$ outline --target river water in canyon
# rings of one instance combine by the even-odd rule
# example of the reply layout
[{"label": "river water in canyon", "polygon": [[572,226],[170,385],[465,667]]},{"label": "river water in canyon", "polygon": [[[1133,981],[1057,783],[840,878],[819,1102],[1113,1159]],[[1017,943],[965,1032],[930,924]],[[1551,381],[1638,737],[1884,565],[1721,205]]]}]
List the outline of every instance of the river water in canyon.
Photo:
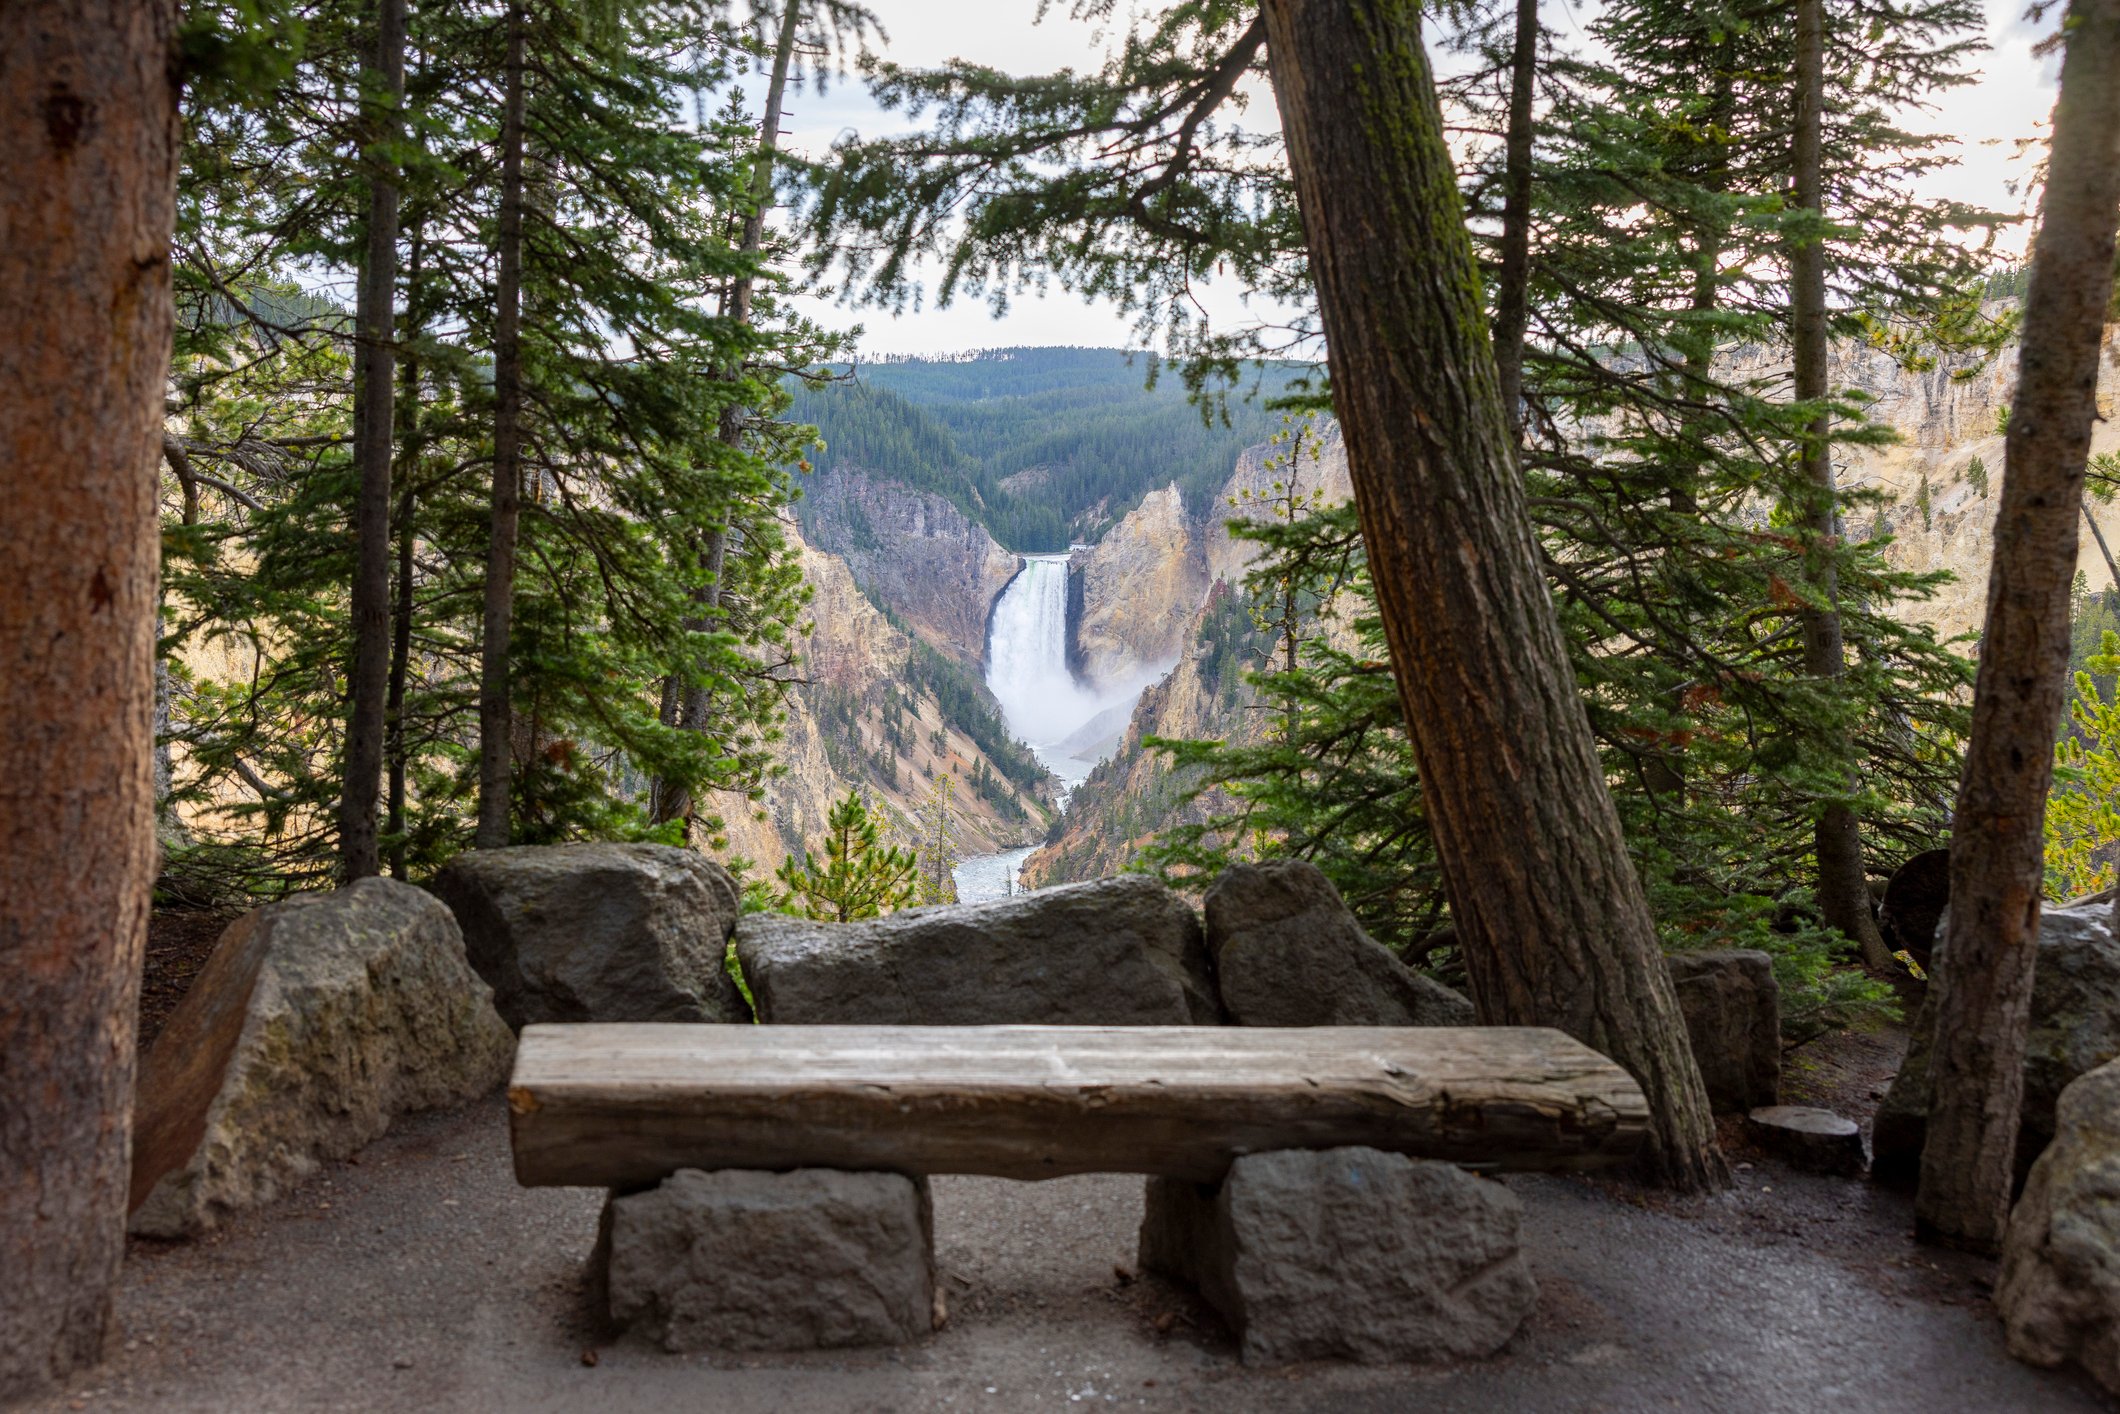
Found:
[{"label": "river water in canyon", "polygon": [[[1100,692],[1079,681],[1068,664],[1068,554],[1024,555],[1022,568],[993,606],[987,648],[987,685],[1001,706],[1005,724],[1060,781],[1062,804],[1123,736],[1142,683]],[[960,901],[969,903],[1017,893],[1021,866],[1034,846],[967,858],[954,873]]]}]

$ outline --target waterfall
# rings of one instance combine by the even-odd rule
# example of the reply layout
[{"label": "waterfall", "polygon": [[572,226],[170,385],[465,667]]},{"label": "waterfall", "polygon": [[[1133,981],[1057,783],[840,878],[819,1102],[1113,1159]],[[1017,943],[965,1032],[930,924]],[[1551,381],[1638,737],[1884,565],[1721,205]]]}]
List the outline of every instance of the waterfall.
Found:
[{"label": "waterfall", "polygon": [[1123,737],[1134,704],[1147,682],[1169,667],[1100,691],[1077,680],[1068,663],[1068,555],[1025,555],[1023,567],[995,604],[989,630],[987,684],[1000,704],[1006,724],[1062,782],[1064,793],[1072,791]]}]

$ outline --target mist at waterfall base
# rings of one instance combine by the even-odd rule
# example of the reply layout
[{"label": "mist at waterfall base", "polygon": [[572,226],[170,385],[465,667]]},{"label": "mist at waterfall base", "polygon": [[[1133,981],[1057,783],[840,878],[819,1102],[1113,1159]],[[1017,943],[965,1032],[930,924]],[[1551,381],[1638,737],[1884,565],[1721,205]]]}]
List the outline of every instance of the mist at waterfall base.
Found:
[{"label": "mist at waterfall base", "polygon": [[[1079,681],[1068,665],[1068,555],[1025,555],[1023,567],[995,603],[989,631],[987,685],[999,703],[1007,726],[1061,782],[1061,807],[1099,761],[1111,754],[1125,733],[1135,703],[1144,688],[1168,671],[1168,665],[1141,673],[1123,683],[1096,689]],[[1021,865],[1033,849],[1022,848],[965,860],[954,873],[960,900],[968,902],[1014,894]]]}]

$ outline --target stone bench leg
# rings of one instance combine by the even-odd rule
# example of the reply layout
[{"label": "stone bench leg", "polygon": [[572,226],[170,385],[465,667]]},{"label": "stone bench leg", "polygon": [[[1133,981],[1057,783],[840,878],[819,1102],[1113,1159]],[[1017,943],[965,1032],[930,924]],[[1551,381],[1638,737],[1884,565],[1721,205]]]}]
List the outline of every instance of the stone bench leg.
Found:
[{"label": "stone bench leg", "polygon": [[1492,1355],[1510,1339],[1537,1300],[1537,1286],[1518,1245],[1521,1204],[1508,1189],[1446,1164],[1353,1147],[1321,1151],[1279,1151],[1241,1157],[1218,1186],[1151,1177],[1138,1253],[1141,1266],[1194,1285],[1232,1326],[1247,1364],[1333,1358],[1366,1362],[1431,1361]]},{"label": "stone bench leg", "polygon": [[592,1300],[615,1325],[641,1333],[673,1352],[701,1350],[762,1351],[902,1343],[918,1339],[939,1324],[932,1245],[932,1212],[927,1182],[894,1173],[808,1169],[785,1173],[744,1170],[681,1170],[652,1189],[607,1199],[591,1270]]}]

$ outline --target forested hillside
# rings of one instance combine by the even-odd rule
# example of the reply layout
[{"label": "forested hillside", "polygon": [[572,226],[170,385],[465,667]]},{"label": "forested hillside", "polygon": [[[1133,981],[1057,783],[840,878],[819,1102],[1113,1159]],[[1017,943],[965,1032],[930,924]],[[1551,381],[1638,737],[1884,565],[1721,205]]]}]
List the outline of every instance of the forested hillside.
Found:
[{"label": "forested hillside", "polygon": [[1280,420],[1265,404],[1286,388],[1294,370],[1268,370],[1255,397],[1203,412],[1174,375],[1148,384],[1153,365],[1148,357],[1111,349],[1007,347],[962,358],[887,359],[841,368],[842,381],[796,390],[791,418],[818,426],[826,447],[812,458],[818,477],[847,466],[945,496],[1010,550],[1033,553],[1064,550],[1073,541],[1095,539],[1150,490],[1175,482],[1194,511],[1221,485],[1242,449],[1265,440]]}]

